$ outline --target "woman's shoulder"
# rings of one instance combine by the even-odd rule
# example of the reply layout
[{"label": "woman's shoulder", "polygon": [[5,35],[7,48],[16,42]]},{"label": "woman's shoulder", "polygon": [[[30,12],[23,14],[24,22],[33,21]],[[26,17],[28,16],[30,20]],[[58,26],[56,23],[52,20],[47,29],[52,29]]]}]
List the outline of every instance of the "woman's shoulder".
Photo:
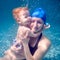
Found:
[{"label": "woman's shoulder", "polygon": [[51,45],[51,41],[43,35],[42,36],[42,37],[40,41],[39,42],[38,46],[40,46],[47,47],[47,48]]}]

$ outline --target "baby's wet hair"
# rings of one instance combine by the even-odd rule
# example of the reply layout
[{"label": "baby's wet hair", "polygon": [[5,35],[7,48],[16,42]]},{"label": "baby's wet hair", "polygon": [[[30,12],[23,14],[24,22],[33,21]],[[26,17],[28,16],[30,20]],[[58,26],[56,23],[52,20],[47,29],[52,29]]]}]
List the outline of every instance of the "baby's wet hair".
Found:
[{"label": "baby's wet hair", "polygon": [[13,16],[15,20],[18,20],[19,18],[18,14],[22,11],[28,10],[28,8],[26,7],[19,7],[14,9],[13,8],[12,14],[13,12]]}]

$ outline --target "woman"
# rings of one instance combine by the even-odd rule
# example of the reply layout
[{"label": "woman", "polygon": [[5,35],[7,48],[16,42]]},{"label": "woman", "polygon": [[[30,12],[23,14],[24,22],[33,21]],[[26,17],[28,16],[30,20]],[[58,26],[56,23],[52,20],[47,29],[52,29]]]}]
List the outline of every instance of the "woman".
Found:
[{"label": "woman", "polygon": [[[22,39],[23,43],[24,51],[26,59],[27,60],[41,60],[47,51],[51,44],[50,42],[42,33],[43,30],[49,28],[50,26],[51,25],[46,25],[46,15],[43,9],[41,8],[37,8],[32,14],[32,19],[31,23],[30,28],[34,33],[38,35],[37,36],[37,37],[34,38],[30,37],[30,40],[27,41],[25,38]],[[27,33],[26,38],[28,35]],[[39,34],[36,33],[41,33]]]}]

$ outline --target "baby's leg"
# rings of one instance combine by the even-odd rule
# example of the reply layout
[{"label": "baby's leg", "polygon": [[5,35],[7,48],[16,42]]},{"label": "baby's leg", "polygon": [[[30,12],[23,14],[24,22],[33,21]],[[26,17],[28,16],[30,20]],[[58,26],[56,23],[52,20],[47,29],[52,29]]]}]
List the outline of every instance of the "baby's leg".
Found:
[{"label": "baby's leg", "polygon": [[[6,51],[5,51],[5,54],[4,57],[0,58],[0,60],[15,60],[16,59],[15,53],[19,53],[19,50],[20,50],[19,46],[17,45],[18,43],[17,41],[15,44],[12,45],[11,48]],[[17,45],[17,46],[16,46]],[[18,46],[18,47],[17,46]]]},{"label": "baby's leg", "polygon": [[16,59],[16,56],[14,55],[14,51],[11,50],[11,48],[9,49],[5,52],[5,58],[3,59],[10,59],[11,60]]},{"label": "baby's leg", "polygon": [[12,60],[12,57],[8,55],[4,55],[4,56],[0,58],[0,60]]},{"label": "baby's leg", "polygon": [[9,55],[14,57],[15,58],[14,54],[18,54],[19,52],[22,48],[21,42],[17,42],[11,46],[11,48],[6,51],[5,54],[9,54]]}]

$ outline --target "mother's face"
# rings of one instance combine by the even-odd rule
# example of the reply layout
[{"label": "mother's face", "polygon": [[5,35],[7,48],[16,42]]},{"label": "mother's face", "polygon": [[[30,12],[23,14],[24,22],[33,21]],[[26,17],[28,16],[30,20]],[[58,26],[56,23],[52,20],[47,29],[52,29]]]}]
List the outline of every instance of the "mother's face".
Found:
[{"label": "mother's face", "polygon": [[43,20],[40,18],[32,17],[31,25],[30,26],[31,30],[35,33],[41,32],[43,30],[44,24]]}]

